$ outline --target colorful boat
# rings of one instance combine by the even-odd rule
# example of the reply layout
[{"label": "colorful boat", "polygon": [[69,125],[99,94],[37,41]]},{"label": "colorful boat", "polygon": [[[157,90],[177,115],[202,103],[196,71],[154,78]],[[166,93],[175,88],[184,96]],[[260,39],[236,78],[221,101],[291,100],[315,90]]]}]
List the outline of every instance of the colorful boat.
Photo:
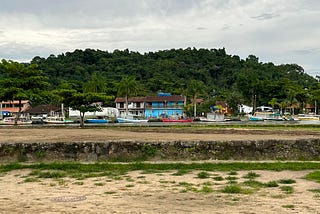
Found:
[{"label": "colorful boat", "polygon": [[86,119],[86,121],[84,122],[89,123],[109,123],[110,121],[111,120],[100,118],[102,119],[97,119],[99,118],[95,119]]},{"label": "colorful boat", "polygon": [[285,119],[284,117],[277,113],[269,112],[255,112],[254,114],[249,116],[249,120],[252,121],[263,121],[267,120],[280,121],[284,121]]},{"label": "colorful boat", "polygon": [[193,119],[181,119],[167,118],[161,118],[162,122],[171,122],[182,123],[189,122],[193,122]]}]

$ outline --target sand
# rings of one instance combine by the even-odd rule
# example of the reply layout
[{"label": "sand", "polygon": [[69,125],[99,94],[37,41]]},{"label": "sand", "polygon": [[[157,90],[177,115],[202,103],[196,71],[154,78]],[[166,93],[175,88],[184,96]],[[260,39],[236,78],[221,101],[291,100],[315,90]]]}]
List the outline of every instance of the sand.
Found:
[{"label": "sand", "polygon": [[[242,178],[249,171],[239,171],[237,175],[229,175],[225,172],[210,172],[210,177],[205,179],[197,178],[198,170],[181,176],[173,176],[174,171],[146,174],[140,171],[133,171],[115,178],[105,177],[88,178],[83,180],[78,180],[70,178],[51,179],[47,178],[42,178],[34,182],[27,182],[28,175],[30,170],[10,171],[0,177],[0,203],[1,207],[0,213],[248,213],[320,213],[320,194],[309,191],[311,189],[320,189],[320,184],[302,179],[309,171],[301,171],[297,172],[287,171],[276,172],[270,171],[253,171],[261,176],[255,179],[261,182],[276,181],[280,179],[293,179],[297,183],[289,184],[281,184],[277,187],[262,188],[250,194],[228,194],[220,192],[227,184],[229,176],[236,177],[239,184],[248,179]],[[293,186],[293,193],[288,194],[281,190],[280,186]],[[213,192],[207,193],[202,190],[204,186],[213,190]],[[214,180],[218,175],[224,179],[220,181]]]}]

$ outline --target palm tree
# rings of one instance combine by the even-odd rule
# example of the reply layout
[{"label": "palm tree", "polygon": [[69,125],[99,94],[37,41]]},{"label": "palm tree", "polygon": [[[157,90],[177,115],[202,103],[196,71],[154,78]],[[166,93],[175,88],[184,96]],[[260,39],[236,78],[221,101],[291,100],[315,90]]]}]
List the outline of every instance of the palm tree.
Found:
[{"label": "palm tree", "polygon": [[128,100],[129,96],[130,96],[137,93],[138,91],[138,83],[135,78],[134,76],[124,76],[118,84],[118,88],[117,86],[118,91],[118,95],[121,96],[125,96],[126,116],[128,115]]},{"label": "palm tree", "polygon": [[279,105],[277,98],[273,98],[267,103],[270,104],[272,107],[273,109],[274,107]]},{"label": "palm tree", "polygon": [[191,80],[188,85],[188,91],[191,96],[192,96],[192,100],[194,107],[194,117],[196,117],[197,113],[197,105],[196,101],[199,95],[203,93],[204,91],[205,86],[203,82],[201,81],[195,80]]}]

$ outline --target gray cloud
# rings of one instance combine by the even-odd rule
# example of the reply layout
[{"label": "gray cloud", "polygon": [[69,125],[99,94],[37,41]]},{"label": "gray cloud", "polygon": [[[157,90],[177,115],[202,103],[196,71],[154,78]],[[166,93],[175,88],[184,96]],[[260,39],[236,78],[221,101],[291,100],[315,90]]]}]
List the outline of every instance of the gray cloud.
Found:
[{"label": "gray cloud", "polygon": [[265,20],[270,19],[281,16],[279,14],[271,13],[264,13],[262,14],[257,16],[251,17],[251,18],[259,20]]},{"label": "gray cloud", "polygon": [[214,48],[226,47],[229,54],[233,54],[245,58],[250,54],[256,55],[263,61],[272,61],[277,64],[288,63],[296,63],[304,66],[306,71],[310,70],[315,71],[320,65],[318,60],[320,31],[317,29],[320,24],[320,1],[306,0],[279,0],[170,0],[60,0],[53,1],[46,0],[1,0],[0,7],[0,58],[14,59],[18,60],[31,58],[37,55],[46,57],[52,53],[57,54],[78,49],[90,48],[106,50],[123,49],[128,48],[135,51],[143,52],[156,51],[160,49],[183,48],[189,47]]}]

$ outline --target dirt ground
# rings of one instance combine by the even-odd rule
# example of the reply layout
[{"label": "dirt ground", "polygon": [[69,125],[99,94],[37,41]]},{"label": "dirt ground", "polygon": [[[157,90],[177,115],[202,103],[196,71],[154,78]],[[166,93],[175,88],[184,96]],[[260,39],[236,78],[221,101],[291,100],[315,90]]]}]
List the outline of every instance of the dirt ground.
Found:
[{"label": "dirt ground", "polygon": [[[316,193],[309,190],[319,190],[320,184],[302,179],[309,171],[283,171],[279,172],[263,171],[253,171],[261,176],[254,180],[261,182],[278,181],[282,179],[291,179],[296,182],[292,184],[281,184],[277,187],[271,187],[258,189],[242,186],[253,191],[248,194],[238,194],[224,193],[220,191],[231,181],[241,184],[249,179],[242,178],[249,171],[238,171],[236,175],[230,175],[226,172],[209,172],[210,176],[201,180],[197,175],[200,171],[196,171],[180,176],[175,176],[173,171],[146,174],[140,171],[132,171],[125,175],[112,178],[108,177],[100,177],[78,180],[71,178],[64,178],[56,179],[42,178],[38,180],[31,180],[29,174],[31,170],[19,170],[3,174],[0,178],[0,213],[102,213],[190,213],[241,213],[246,214],[263,213],[267,214],[272,213],[320,213],[320,193]],[[291,186],[294,192],[290,193],[281,190],[281,186]],[[217,181],[216,177],[221,177],[222,181]]]},{"label": "dirt ground", "polygon": [[[226,172],[209,172],[209,177],[201,179],[197,176],[200,171],[193,171],[181,176],[174,175],[175,171],[157,172],[147,174],[141,171],[133,171],[117,177],[97,177],[80,180],[67,177],[56,179],[46,178],[34,179],[30,174],[31,170],[16,170],[6,173],[0,173],[0,213],[147,213],[240,213],[244,214],[265,213],[320,213],[320,184],[302,178],[311,171],[255,171],[259,176],[254,180],[262,182],[277,181],[281,179],[293,179],[296,183],[288,184],[281,184],[277,187],[272,187],[256,189],[244,186],[242,182],[249,180],[242,177],[249,171],[238,171],[235,175],[231,175]],[[205,140],[246,140],[314,138],[319,138],[319,134],[315,132],[290,132],[233,130],[186,132],[188,133],[148,131],[141,130],[137,131],[109,129],[13,129],[0,128],[0,143],[17,142],[65,142],[123,140],[144,140],[153,141],[186,140],[198,141]],[[220,191],[231,182],[236,182],[246,189],[251,189],[251,194],[231,194]],[[281,190],[281,186],[290,186],[293,190],[292,194]]]},{"label": "dirt ground", "polygon": [[162,129],[148,130],[147,128],[145,132],[143,128],[131,130],[123,129],[114,129],[92,128],[88,129],[72,128],[0,128],[0,143],[21,142],[25,143],[32,142],[79,142],[84,141],[103,142],[111,140],[142,141],[146,140],[149,141],[175,141],[179,140],[202,141],[214,140],[218,141],[241,140],[259,140],[276,139],[283,140],[311,138],[320,138],[320,133],[316,132],[296,131],[284,131],[252,130],[237,129],[237,130],[228,129],[214,130],[198,130],[194,131],[190,130],[176,130],[163,131]]}]

